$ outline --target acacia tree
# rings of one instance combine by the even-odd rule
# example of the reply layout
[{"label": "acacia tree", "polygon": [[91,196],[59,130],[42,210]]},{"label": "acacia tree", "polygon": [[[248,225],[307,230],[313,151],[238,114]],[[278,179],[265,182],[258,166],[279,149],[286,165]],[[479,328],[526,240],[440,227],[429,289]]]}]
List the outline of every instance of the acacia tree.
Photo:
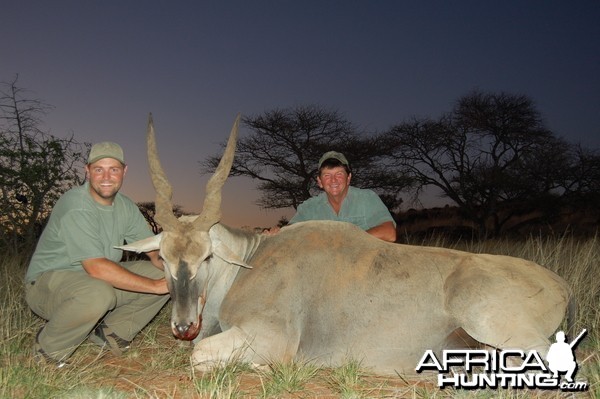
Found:
[{"label": "acacia tree", "polygon": [[515,200],[531,199],[550,192],[558,186],[552,172],[565,165],[560,163],[567,145],[543,126],[540,116],[530,98],[519,95],[474,92],[459,99],[453,111],[437,120],[426,119],[409,121],[397,125],[383,136],[389,147],[389,161],[392,166],[407,171],[418,181],[420,189],[430,186],[437,187],[448,198],[456,203],[465,217],[476,223],[482,235],[498,234],[508,217],[502,218],[500,212],[502,204]]},{"label": "acacia tree", "polygon": [[[262,194],[258,202],[259,206],[272,209],[290,207],[297,208],[303,201],[320,192],[315,181],[319,158],[327,151],[334,150],[344,153],[351,163],[353,175],[352,184],[362,188],[369,188],[378,192],[388,207],[392,210],[401,203],[400,193],[408,186],[409,181],[404,177],[380,168],[379,162],[382,154],[381,141],[359,131],[336,111],[331,111],[315,106],[300,106],[298,107],[268,111],[260,115],[243,118],[243,124],[252,131],[251,135],[240,138],[237,145],[236,156],[230,174],[234,176],[246,176],[259,181],[258,187]],[[212,173],[220,158],[214,155],[202,164],[203,173]]]},{"label": "acacia tree", "polygon": [[13,81],[0,83],[0,182],[0,240],[4,245],[14,249],[31,247],[58,197],[69,188],[82,182],[84,177],[82,173],[85,157],[90,145],[77,143],[72,137],[65,139],[54,137],[41,129],[42,118],[51,107],[39,100],[27,98],[25,90],[17,86],[18,75]]},{"label": "acacia tree", "polygon": [[557,175],[559,180],[559,186],[564,192],[563,196],[576,202],[583,201],[588,204],[592,204],[597,207],[598,201],[600,198],[600,152],[595,149],[589,149],[583,148],[579,145],[574,145],[570,147],[569,155],[566,163],[567,167],[562,169]]}]

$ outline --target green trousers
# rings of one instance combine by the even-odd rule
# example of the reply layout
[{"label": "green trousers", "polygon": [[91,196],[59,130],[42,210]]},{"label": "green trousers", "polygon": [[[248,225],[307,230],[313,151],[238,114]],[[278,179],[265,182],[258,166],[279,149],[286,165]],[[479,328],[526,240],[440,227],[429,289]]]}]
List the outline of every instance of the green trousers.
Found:
[{"label": "green trousers", "polygon": [[[129,342],[148,324],[170,298],[168,294],[160,295],[138,293],[117,289],[107,282],[91,277],[85,271],[57,270],[46,272],[39,276],[35,282],[26,284],[26,301],[34,313],[48,321],[37,337],[39,345],[52,358],[58,360],[66,360],[87,337],[101,319],[117,335]],[[148,261],[121,262],[122,266],[134,273],[154,279],[164,277],[164,272],[155,267]]]}]

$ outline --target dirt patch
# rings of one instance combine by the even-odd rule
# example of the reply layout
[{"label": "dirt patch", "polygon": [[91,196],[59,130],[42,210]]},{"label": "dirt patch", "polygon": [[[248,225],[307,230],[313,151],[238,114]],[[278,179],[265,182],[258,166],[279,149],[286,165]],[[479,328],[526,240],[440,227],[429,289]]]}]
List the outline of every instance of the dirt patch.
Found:
[{"label": "dirt patch", "polygon": [[[170,398],[194,398],[211,397],[208,393],[199,388],[202,379],[209,379],[210,375],[192,370],[189,360],[192,347],[172,337],[168,326],[164,322],[154,330],[150,339],[143,331],[132,343],[132,349],[123,356],[117,357],[105,350],[100,351],[91,344],[87,344],[75,353],[74,360],[79,364],[93,364],[97,370],[92,384],[105,391],[110,390],[133,397]],[[407,379],[400,377],[384,377],[372,375],[364,375],[353,389],[356,397],[375,398],[382,397],[415,397],[420,391],[437,390],[432,379]],[[346,397],[332,381],[330,369],[322,369],[299,389],[293,392],[279,391],[266,397],[289,398],[333,398]],[[251,398],[264,396],[268,389],[269,370],[248,370],[240,373],[235,379],[233,391],[237,394],[219,396]]]}]

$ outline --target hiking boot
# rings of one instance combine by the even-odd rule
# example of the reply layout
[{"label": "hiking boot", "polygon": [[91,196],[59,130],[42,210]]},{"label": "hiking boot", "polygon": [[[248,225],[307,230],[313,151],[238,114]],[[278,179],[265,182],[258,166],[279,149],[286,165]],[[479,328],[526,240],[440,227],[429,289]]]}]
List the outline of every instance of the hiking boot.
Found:
[{"label": "hiking boot", "polygon": [[102,321],[91,333],[89,337],[90,341],[97,345],[108,349],[116,356],[120,356],[130,348],[130,342],[118,336]]},{"label": "hiking boot", "polygon": [[34,345],[33,350],[33,358],[35,362],[39,365],[47,365],[53,367],[59,368],[59,369],[64,367],[70,364],[63,360],[58,360],[53,358],[47,353],[43,349],[40,344],[38,339],[43,327],[41,327],[36,336]]}]

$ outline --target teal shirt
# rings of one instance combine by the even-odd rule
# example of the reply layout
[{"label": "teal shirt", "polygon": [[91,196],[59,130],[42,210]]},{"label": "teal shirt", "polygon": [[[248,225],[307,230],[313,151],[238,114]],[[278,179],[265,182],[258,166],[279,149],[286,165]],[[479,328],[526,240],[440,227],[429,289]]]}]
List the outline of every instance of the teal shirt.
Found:
[{"label": "teal shirt", "polygon": [[34,281],[41,274],[46,271],[66,269],[83,270],[82,260],[94,258],[106,258],[115,262],[120,262],[122,255],[122,251],[113,247],[127,242],[132,242],[149,237],[153,235],[145,219],[134,202],[124,195],[117,193],[112,206],[101,205],[94,200],[89,191],[89,185],[86,181],[84,185],[76,187],[66,192],[57,202],[53,209],[47,224],[38,242],[26,274],[26,282]]},{"label": "teal shirt", "polygon": [[366,230],[389,221],[396,225],[392,216],[377,194],[371,190],[358,188],[350,186],[347,194],[343,201],[339,214],[336,214],[329,202],[326,193],[324,192],[303,202],[298,208],[296,213],[289,222],[289,224],[311,220],[328,220],[348,222],[356,225],[362,229]]}]

